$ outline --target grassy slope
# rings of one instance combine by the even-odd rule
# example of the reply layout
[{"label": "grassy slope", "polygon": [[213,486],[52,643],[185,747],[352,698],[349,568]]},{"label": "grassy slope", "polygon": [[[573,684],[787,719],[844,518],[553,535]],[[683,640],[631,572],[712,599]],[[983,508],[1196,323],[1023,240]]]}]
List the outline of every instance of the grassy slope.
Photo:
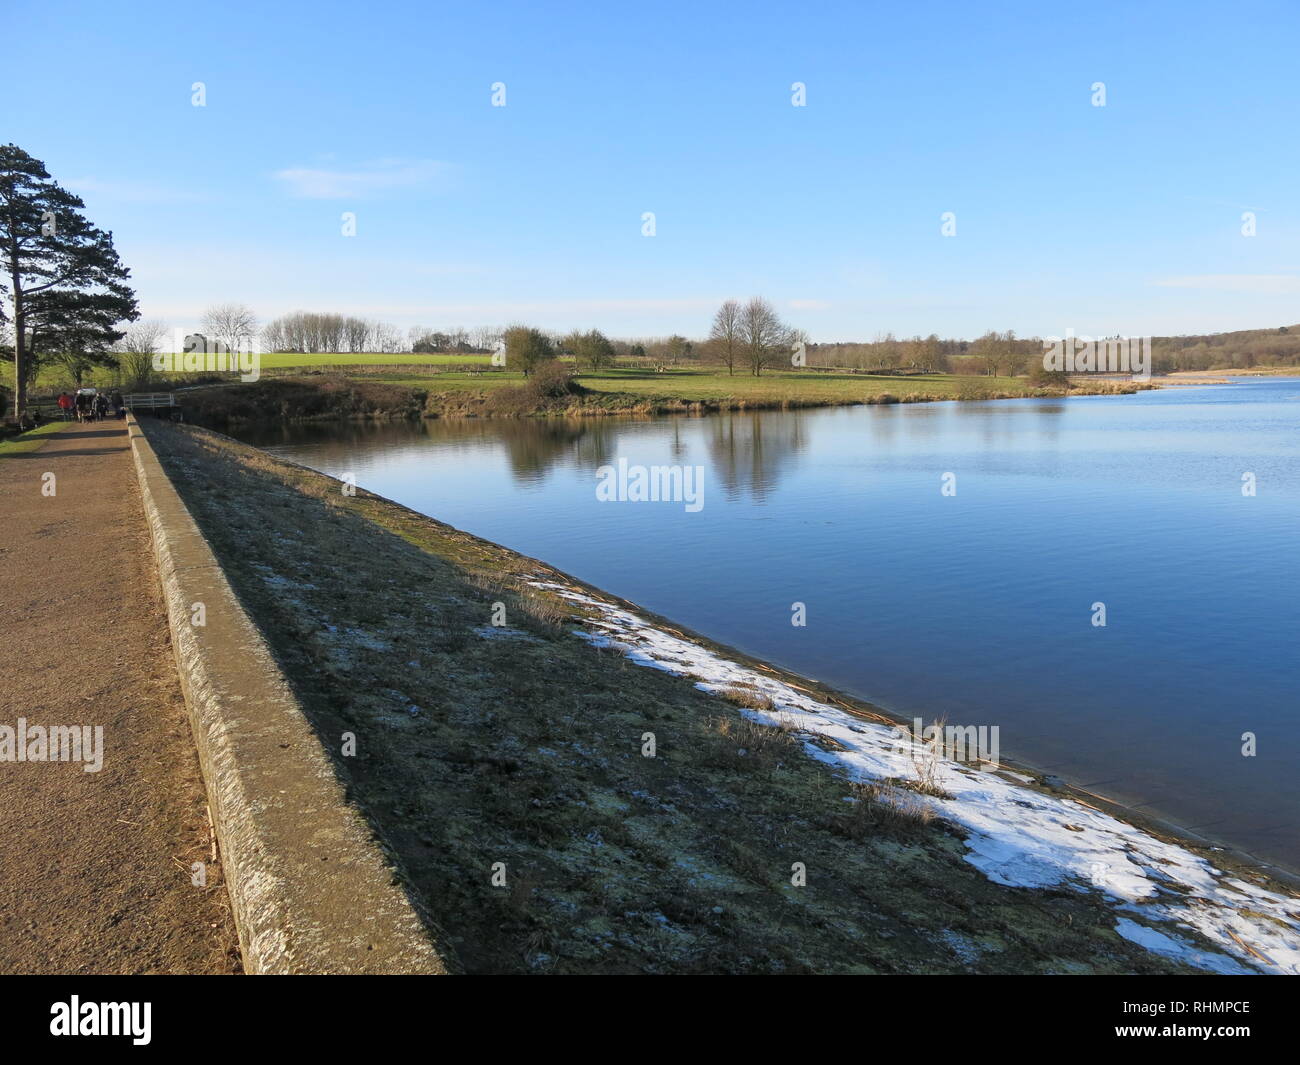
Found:
[{"label": "grassy slope", "polygon": [[[660,374],[644,368],[619,368],[577,375],[579,383],[589,392],[580,404],[567,404],[566,413],[662,413],[694,408],[721,409],[852,404],[893,399],[912,401],[958,398],[1003,398],[1048,394],[1031,386],[1025,378],[981,377],[960,375],[894,376],[834,374],[795,370],[770,370],[757,378],[742,371],[730,376],[722,366],[706,365],[683,366]],[[491,370],[488,355],[420,355],[408,354],[316,354],[302,355],[270,354],[261,356],[264,380],[299,380],[279,372],[297,367],[303,370],[302,382],[316,382],[334,389],[347,381],[367,385],[390,385],[424,394],[418,399],[427,414],[451,415],[484,414],[490,397],[496,390],[524,383],[521,373]],[[67,373],[57,366],[43,369],[38,385],[43,392],[71,385]],[[100,368],[89,372],[85,382],[102,388],[117,384],[115,372]],[[160,375],[156,387],[163,388],[186,381],[188,375]],[[1114,383],[1097,381],[1078,388],[1079,392],[1116,390]],[[489,372],[448,371],[447,367],[481,363]],[[410,402],[399,405],[409,411]]]},{"label": "grassy slope", "polygon": [[859,403],[863,397],[891,393],[899,396],[911,393],[954,396],[963,388],[978,384],[993,390],[1024,390],[1026,381],[1012,378],[976,378],[947,375],[897,377],[831,374],[802,371],[770,371],[757,378],[743,373],[732,376],[712,368],[699,370],[672,371],[661,374],[638,371],[610,371],[598,377],[583,375],[578,378],[586,388],[645,396],[667,395],[691,401],[720,399],[730,397],[766,402],[787,399],[805,402]]},{"label": "grassy slope", "polygon": [[[656,373],[644,370],[611,369],[598,374],[582,373],[576,377],[582,386],[594,392],[631,397],[635,400],[657,399],[666,401],[701,402],[735,401],[752,404],[849,404],[885,394],[953,398],[964,392],[983,392],[1025,394],[1031,390],[1024,379],[975,377],[948,375],[891,377],[788,371],[765,372],[761,377],[738,374],[733,377],[713,366]],[[495,372],[481,375],[444,374],[434,378],[397,374],[380,375],[385,382],[440,391],[484,391],[523,382],[519,373]]]},{"label": "grassy slope", "polygon": [[[658,373],[620,369],[578,376],[583,394],[540,403],[536,398],[516,397],[505,402],[508,388],[518,392],[526,380],[517,372],[418,374],[387,370],[270,378],[254,383],[196,389],[185,394],[190,421],[221,428],[233,420],[271,420],[330,417],[476,416],[494,414],[598,415],[611,414],[648,414],[871,403],[1061,395],[1061,391],[1036,389],[1023,378],[988,378],[946,375],[894,377],[819,374],[796,371],[733,377],[709,367]],[[1076,389],[1072,394],[1107,393],[1135,390],[1136,386],[1096,380]]]},{"label": "grassy slope", "polygon": [[[453,941],[467,970],[498,972],[1138,972],[1181,971],[1114,934],[1112,913],[1091,893],[1000,888],[964,861],[962,841],[948,827],[898,815],[809,757],[789,734],[749,724],[727,701],[700,692],[689,681],[636,665],[573,637],[563,607],[522,587],[518,578],[553,570],[367,493],[345,497],[339,483],[204,430],[150,422],[149,436],[301,695],[327,748],[338,753],[343,731],[357,735],[357,755],[337,760],[350,792],[394,851],[416,895]],[[481,635],[499,601],[515,635]],[[793,862],[806,863],[808,886],[790,886]],[[505,862],[507,887],[491,886],[491,866]],[[640,754],[645,732],[657,736],[657,758]]]},{"label": "grassy slope", "polygon": [[48,423],[38,428],[16,436],[0,440],[0,457],[33,451],[42,447],[50,435],[73,423],[59,421]]},{"label": "grassy slope", "polygon": [[[479,364],[488,365],[491,356],[485,355],[418,354],[408,353],[377,354],[325,353],[316,354],[268,353],[260,355],[260,365],[266,369],[285,369],[297,367],[439,366]],[[64,367],[55,362],[42,367],[38,375],[36,387],[40,390],[72,387],[72,379]],[[94,367],[85,375],[84,384],[93,387],[107,387],[120,384],[116,371],[110,368]],[[167,379],[174,375],[162,375]]]}]

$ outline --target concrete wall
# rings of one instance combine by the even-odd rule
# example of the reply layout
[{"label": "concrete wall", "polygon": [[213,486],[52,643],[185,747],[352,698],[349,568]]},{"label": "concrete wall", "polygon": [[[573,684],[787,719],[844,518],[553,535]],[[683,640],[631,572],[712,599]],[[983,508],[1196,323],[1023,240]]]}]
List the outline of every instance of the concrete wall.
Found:
[{"label": "concrete wall", "polygon": [[[209,545],[162,468],[144,432],[132,416],[128,429],[168,611],[173,644],[216,831],[247,973],[438,974],[449,972],[450,951],[435,945],[360,813],[349,804],[328,756],[257,628],[239,603]],[[199,628],[190,622],[195,603],[205,604],[206,624]]]}]

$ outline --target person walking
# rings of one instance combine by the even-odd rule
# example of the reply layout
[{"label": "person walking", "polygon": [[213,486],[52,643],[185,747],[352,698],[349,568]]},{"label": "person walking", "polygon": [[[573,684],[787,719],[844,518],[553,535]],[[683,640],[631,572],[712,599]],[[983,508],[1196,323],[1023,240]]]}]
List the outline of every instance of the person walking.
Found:
[{"label": "person walking", "polygon": [[119,390],[114,390],[111,396],[110,404],[113,411],[115,419],[120,420],[125,417],[125,405],[123,397]]},{"label": "person walking", "polygon": [[101,421],[106,419],[108,408],[108,398],[101,392],[94,395],[94,413],[96,421]]},{"label": "person walking", "polygon": [[72,397],[65,391],[60,393],[57,401],[63,420],[70,420],[72,416],[72,412],[74,404]]}]

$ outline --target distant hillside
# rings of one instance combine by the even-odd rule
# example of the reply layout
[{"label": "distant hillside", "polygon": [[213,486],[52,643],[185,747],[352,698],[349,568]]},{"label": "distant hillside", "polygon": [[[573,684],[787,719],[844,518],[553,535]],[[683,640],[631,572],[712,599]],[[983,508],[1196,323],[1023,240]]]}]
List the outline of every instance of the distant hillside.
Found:
[{"label": "distant hillside", "polygon": [[1153,338],[1154,367],[1156,371],[1242,369],[1258,366],[1300,366],[1300,324],[1269,329],[1249,330],[1216,334]]},{"label": "distant hillside", "polygon": [[[913,368],[962,374],[1001,374],[1007,376],[1021,375],[1040,360],[1044,347],[1040,337],[1017,337],[1014,333],[992,331],[974,340],[942,339],[935,335],[902,339],[889,335],[873,341],[808,345],[808,365],[816,367],[857,367],[870,369]],[[1300,325],[1212,334],[1156,337],[1152,339],[1154,372],[1163,373],[1184,370],[1228,370],[1267,366],[1300,366]]]}]

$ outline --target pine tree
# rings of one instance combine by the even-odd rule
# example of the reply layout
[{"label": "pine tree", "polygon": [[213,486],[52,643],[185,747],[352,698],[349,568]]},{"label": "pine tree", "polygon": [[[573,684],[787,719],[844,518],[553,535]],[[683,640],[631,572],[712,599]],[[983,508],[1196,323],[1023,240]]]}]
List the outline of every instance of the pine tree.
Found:
[{"label": "pine tree", "polygon": [[11,318],[0,308],[0,321],[8,321],[13,333],[14,379],[14,415],[20,417],[26,406],[27,387],[42,351],[61,350],[73,344],[93,357],[122,335],[113,326],[139,317],[134,293],[126,283],[130,273],[121,263],[112,242],[112,235],[93,226],[84,215],[84,201],[55,183],[42,163],[13,144],[0,146],[0,290],[11,300]]}]

